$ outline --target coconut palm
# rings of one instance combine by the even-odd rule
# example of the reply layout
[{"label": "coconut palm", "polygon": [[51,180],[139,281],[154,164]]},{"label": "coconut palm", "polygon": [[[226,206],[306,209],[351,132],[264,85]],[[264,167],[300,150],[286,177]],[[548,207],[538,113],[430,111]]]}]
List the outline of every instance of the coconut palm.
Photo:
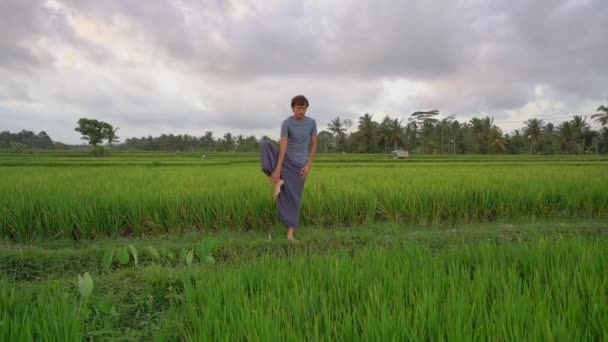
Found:
[{"label": "coconut palm", "polygon": [[403,130],[402,121],[397,119],[392,119],[394,120],[391,120],[388,126],[388,142],[393,145],[394,145],[394,150],[397,150],[397,147],[398,143],[403,143]]},{"label": "coconut palm", "polygon": [[366,112],[363,116],[359,117],[358,124],[358,131],[360,138],[362,142],[364,152],[373,152],[374,148],[376,137],[375,139],[376,124],[373,120],[371,115]]},{"label": "coconut palm", "polygon": [[602,127],[608,125],[608,107],[602,105],[597,109],[598,113],[591,116],[592,120],[593,119],[600,123],[601,123]]},{"label": "coconut palm", "polygon": [[574,128],[572,122],[566,121],[560,125],[559,130],[559,136],[561,145],[563,150],[570,152],[574,151],[576,143],[576,131]]},{"label": "coconut palm", "polygon": [[534,118],[535,119],[530,119],[525,122],[526,126],[523,129],[524,136],[530,139],[530,154],[534,153],[534,149],[538,144],[542,136],[542,132],[543,120],[538,119]]},{"label": "coconut palm", "polygon": [[332,120],[330,124],[328,124],[328,129],[336,138],[339,146],[343,148],[344,148],[344,143],[346,135],[346,123],[343,119],[342,121],[339,116]]}]

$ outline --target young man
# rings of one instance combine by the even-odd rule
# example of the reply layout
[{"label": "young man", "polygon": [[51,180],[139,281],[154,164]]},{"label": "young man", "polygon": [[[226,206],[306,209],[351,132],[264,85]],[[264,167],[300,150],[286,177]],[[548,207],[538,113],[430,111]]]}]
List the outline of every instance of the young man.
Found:
[{"label": "young man", "polygon": [[302,195],[306,178],[310,171],[316,154],[317,146],[317,128],[315,120],[305,115],[309,105],[308,100],[302,94],[292,98],[291,105],[293,115],[283,121],[281,127],[280,149],[278,149],[268,141],[261,141],[260,146],[260,158],[262,170],[269,178],[271,184],[274,188],[274,194],[280,221],[289,228],[287,238],[292,241],[297,241],[294,237],[295,230],[299,225],[299,220]]}]

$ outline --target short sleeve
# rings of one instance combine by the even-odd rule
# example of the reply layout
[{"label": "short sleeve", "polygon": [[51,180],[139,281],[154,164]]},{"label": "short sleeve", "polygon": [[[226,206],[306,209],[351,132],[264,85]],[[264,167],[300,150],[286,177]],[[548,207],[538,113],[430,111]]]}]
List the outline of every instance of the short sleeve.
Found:
[{"label": "short sleeve", "polygon": [[317,127],[316,120],[313,120],[312,128],[311,130],[311,134],[309,135],[313,136],[317,136]]},{"label": "short sleeve", "polygon": [[287,120],[282,121],[280,137],[282,138],[285,137],[288,137],[288,124]]}]

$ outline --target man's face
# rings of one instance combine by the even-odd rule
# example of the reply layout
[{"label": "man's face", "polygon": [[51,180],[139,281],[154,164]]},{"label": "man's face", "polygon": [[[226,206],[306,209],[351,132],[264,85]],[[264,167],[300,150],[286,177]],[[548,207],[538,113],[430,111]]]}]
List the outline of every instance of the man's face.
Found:
[{"label": "man's face", "polygon": [[294,115],[295,115],[297,119],[301,119],[300,120],[304,118],[307,108],[307,106],[305,105],[300,105],[296,104],[293,108]]}]

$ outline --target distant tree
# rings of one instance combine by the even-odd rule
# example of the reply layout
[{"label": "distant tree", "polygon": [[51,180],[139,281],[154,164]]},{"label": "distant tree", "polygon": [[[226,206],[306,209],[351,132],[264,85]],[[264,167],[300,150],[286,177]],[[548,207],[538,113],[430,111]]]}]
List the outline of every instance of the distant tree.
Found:
[{"label": "distant tree", "polygon": [[566,152],[574,152],[576,145],[576,132],[571,122],[565,120],[559,127],[559,137],[562,150]]},{"label": "distant tree", "polygon": [[525,143],[526,145],[525,137],[520,133],[522,132],[518,129],[514,130],[514,131],[512,135],[506,135],[507,151],[508,153],[517,154],[522,153],[520,152],[525,151]]},{"label": "distant tree", "polygon": [[338,147],[341,147],[343,152],[345,150],[346,146],[345,147],[346,137],[346,130],[347,130],[346,126],[347,122],[339,117],[334,118],[328,126],[328,130],[335,136],[338,143]]},{"label": "distant tree", "polygon": [[369,153],[374,150],[375,142],[375,135],[377,127],[377,123],[373,121],[372,117],[369,113],[365,113],[363,116],[359,117],[358,121],[358,125],[357,132],[355,133],[353,141],[356,146],[355,149],[357,152],[364,153]]},{"label": "distant tree", "polygon": [[501,130],[497,126],[492,126],[488,134],[488,150],[493,153],[504,153],[506,150],[506,142]]},{"label": "distant tree", "polygon": [[241,152],[245,150],[246,150],[245,141],[246,140],[244,136],[241,134],[239,134],[235,139],[234,141],[236,146],[235,150]]},{"label": "distant tree", "polygon": [[325,130],[321,130],[323,131],[318,132],[318,144],[319,152],[323,152],[325,153],[333,151],[336,148],[334,136],[329,132]]},{"label": "distant tree", "polygon": [[115,128],[110,124],[105,122],[101,122],[103,123],[103,133],[105,137],[108,141],[108,146],[110,146],[111,148],[113,142],[119,142],[119,140],[117,140],[121,137],[116,136],[116,133],[119,128],[119,127]]},{"label": "distant tree", "polygon": [[31,146],[31,147],[43,149],[51,149],[55,146],[54,145],[52,140],[45,131],[40,131],[35,137],[34,142]]},{"label": "distant tree", "polygon": [[537,147],[540,140],[542,136],[542,131],[543,121],[539,119],[534,118],[526,121],[526,127],[523,128],[523,132],[524,136],[530,140],[530,155],[534,152],[535,147]]},{"label": "distant tree", "polygon": [[222,142],[222,146],[223,144],[224,151],[234,151],[235,147],[235,142],[233,137],[231,133],[229,132],[227,132],[224,136]]},{"label": "distant tree", "polygon": [[89,144],[95,147],[102,142],[103,139],[106,138],[107,127],[105,123],[94,119],[80,118],[78,122],[78,126],[74,130],[82,134],[81,139],[86,140],[90,143]]},{"label": "distant tree", "polygon": [[435,122],[438,120],[434,117],[438,115],[439,115],[439,111],[435,109],[434,110],[426,111],[419,111],[415,112],[410,115],[410,121],[414,120],[415,121],[422,122],[427,120],[431,120]]},{"label": "distant tree", "polygon": [[208,152],[210,152],[214,143],[213,132],[211,131],[206,131],[202,139],[203,143],[203,144],[207,149]]},{"label": "distant tree", "polygon": [[[417,111],[411,114],[407,121],[411,124],[415,123],[414,127],[417,127],[418,131],[416,135],[417,141],[421,146],[423,153],[431,153],[436,152],[439,147],[440,142],[437,138],[437,123],[440,121],[435,117],[439,115],[439,111],[435,109],[434,110],[424,111]],[[408,140],[411,140],[411,125],[408,124],[406,131],[406,136]]]},{"label": "distant tree", "polygon": [[490,136],[492,128],[496,126],[493,125],[493,118],[487,117],[481,118],[474,117],[470,121],[471,130],[473,134],[474,152],[479,153],[488,153],[491,145]]},{"label": "distant tree", "polygon": [[442,119],[439,123],[439,127],[441,143],[441,153],[445,153],[444,146],[444,137],[445,137],[449,136],[451,131],[452,131],[452,123],[454,120],[455,115],[451,115],[447,117]]},{"label": "distant tree", "polygon": [[16,142],[10,142],[9,147],[9,151],[13,153],[19,153],[30,152],[31,154],[31,150],[28,145],[22,143]]},{"label": "distant tree", "polygon": [[608,125],[608,107],[601,105],[601,106],[597,108],[597,114],[593,114],[590,118],[594,119],[602,125],[602,127]]}]

